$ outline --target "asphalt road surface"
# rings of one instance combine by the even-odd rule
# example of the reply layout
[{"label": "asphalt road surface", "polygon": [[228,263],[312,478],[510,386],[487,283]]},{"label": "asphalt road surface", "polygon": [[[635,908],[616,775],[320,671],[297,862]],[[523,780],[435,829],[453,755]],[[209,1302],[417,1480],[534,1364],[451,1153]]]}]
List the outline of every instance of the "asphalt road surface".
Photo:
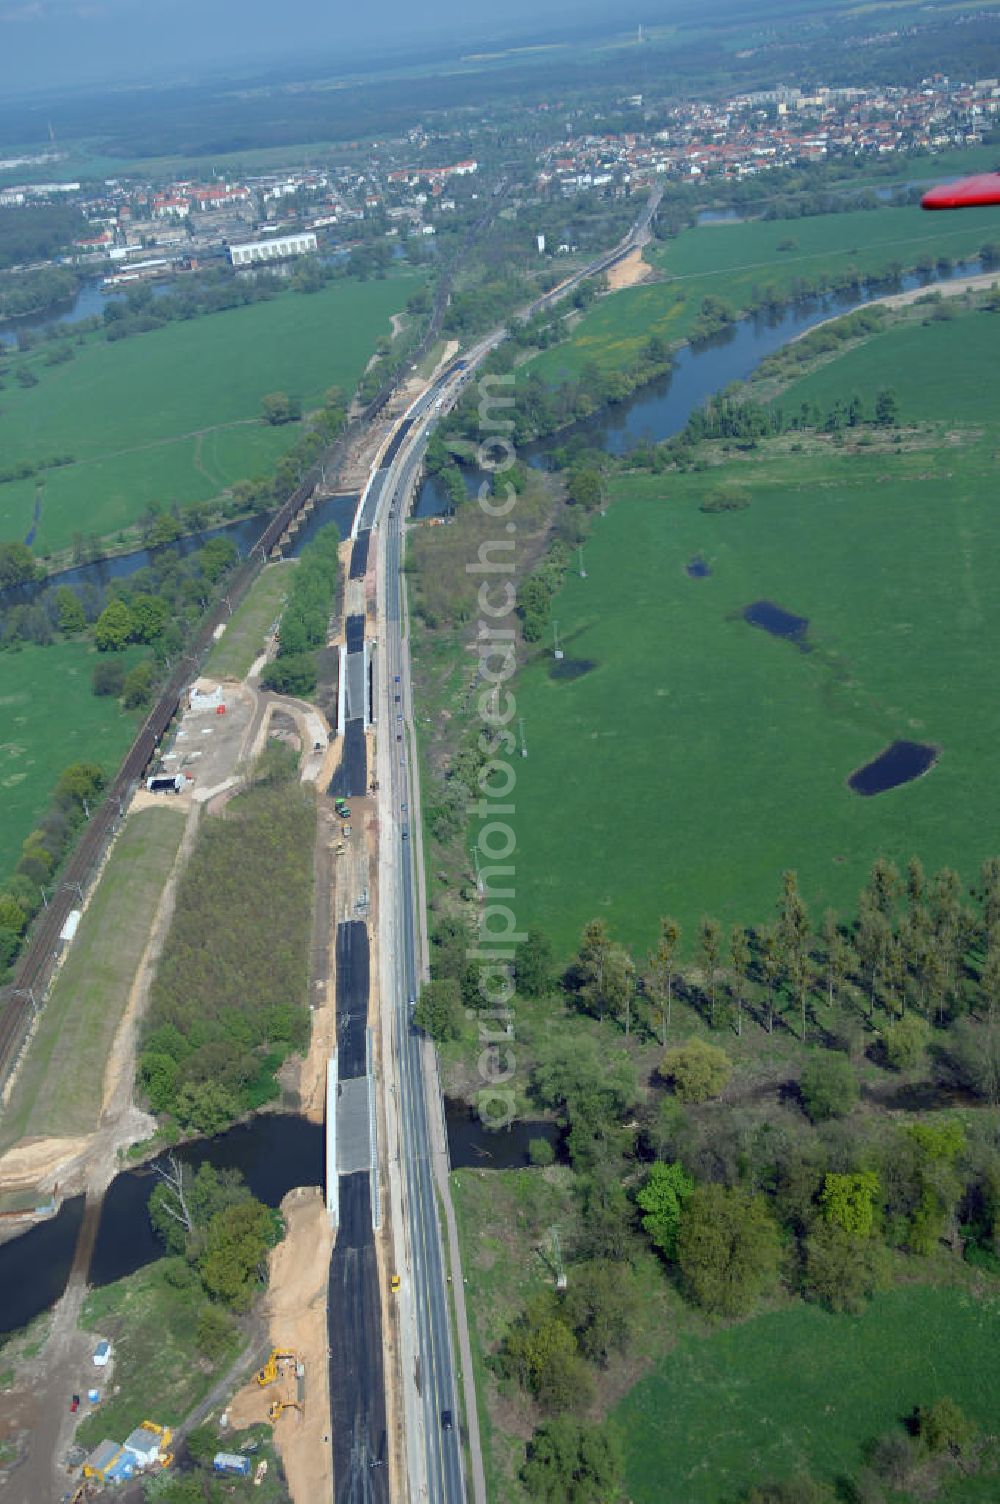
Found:
[{"label": "asphalt road surface", "polygon": [[367,752],[363,719],[359,718],[346,722],[344,744],[341,761],[331,781],[328,792],[333,797],[351,798],[364,796],[368,793],[367,772]]},{"label": "asphalt road surface", "polygon": [[363,920],[340,923],[337,930],[336,958],[338,1077],[343,1080],[364,1076],[366,1072],[366,1043],[369,1000],[370,955],[367,928]]},{"label": "asphalt road surface", "polygon": [[367,570],[370,540],[370,533],[367,529],[359,533],[353,544],[349,574],[350,580],[364,579]]},{"label": "asphalt road surface", "polygon": [[334,1498],[337,1504],[389,1504],[383,1339],[377,1263],[373,1239],[370,1176],[367,1170],[340,1177],[340,1222],[330,1268],[328,1306]]}]

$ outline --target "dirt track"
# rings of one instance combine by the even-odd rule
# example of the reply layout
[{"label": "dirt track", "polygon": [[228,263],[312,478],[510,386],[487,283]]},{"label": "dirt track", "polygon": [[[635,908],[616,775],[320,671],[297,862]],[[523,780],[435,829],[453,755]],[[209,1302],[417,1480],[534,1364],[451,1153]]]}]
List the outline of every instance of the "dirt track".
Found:
[{"label": "dirt track", "polygon": [[641,249],[637,249],[612,266],[606,274],[609,290],[613,292],[641,284],[649,279],[654,274],[654,268],[644,260]]},{"label": "dirt track", "polygon": [[[274,1437],[285,1467],[292,1499],[301,1504],[332,1498],[332,1453],[329,1436],[327,1286],[333,1238],[321,1190],[311,1187],[292,1191],[281,1204],[287,1230],[285,1239],[271,1254],[269,1290],[266,1303],[271,1339],[275,1347],[294,1351],[305,1367],[303,1410],[285,1410],[274,1424]],[[237,1428],[268,1419],[268,1408],[274,1400],[296,1400],[298,1387],[292,1366],[287,1367],[275,1384],[262,1388],[252,1379],[234,1398],[229,1410],[231,1424]]]}]

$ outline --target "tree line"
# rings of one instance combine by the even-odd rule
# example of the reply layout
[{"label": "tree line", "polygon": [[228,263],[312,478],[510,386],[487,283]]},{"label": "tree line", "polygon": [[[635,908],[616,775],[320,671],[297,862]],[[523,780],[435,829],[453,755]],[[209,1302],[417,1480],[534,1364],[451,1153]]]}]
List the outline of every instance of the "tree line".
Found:
[{"label": "tree line", "polygon": [[303,548],[299,563],[293,574],[278,630],[278,650],[276,658],[268,664],[261,676],[262,686],[279,692],[307,698],[315,691],[318,674],[316,651],[326,644],[337,585],[339,566],[339,531],[331,524],[319,530],[314,539]]},{"label": "tree line", "polygon": [[46,902],[45,891],[58,875],[58,870],[73,844],[76,835],[100,800],[106,781],[105,771],[95,764],[79,762],[67,767],[59,777],[45,813],[23,842],[15,873],[0,886],[0,981],[13,965],[22,947],[28,927]]},{"label": "tree line", "polygon": [[[0,647],[15,651],[26,642],[45,647],[59,640],[88,640],[104,656],[114,657],[133,643],[151,648],[148,689],[158,671],[184,648],[205,612],[219,596],[238,557],[233,541],[219,536],[187,556],[164,550],[154,556],[149,565],[105,586],[89,581],[76,585],[46,583],[25,545],[0,546],[0,551],[16,566],[22,590],[11,587],[12,602],[0,607]],[[121,695],[125,669],[98,663],[93,670],[94,693]],[[135,705],[145,703],[148,695],[133,699]]]}]

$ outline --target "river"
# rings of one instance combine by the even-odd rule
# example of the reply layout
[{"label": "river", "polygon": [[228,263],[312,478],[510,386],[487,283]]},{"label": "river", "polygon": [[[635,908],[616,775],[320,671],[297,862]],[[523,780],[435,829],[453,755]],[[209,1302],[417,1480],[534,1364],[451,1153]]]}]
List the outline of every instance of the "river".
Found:
[{"label": "river", "polygon": [[[551,468],[553,450],[582,435],[590,446],[619,457],[644,442],[661,442],[682,431],[689,418],[706,400],[735,381],[746,381],[762,360],[799,335],[835,315],[847,313],[892,291],[907,291],[983,270],[978,260],[957,264],[948,272],[925,277],[910,273],[889,290],[885,285],[868,287],[855,294],[833,294],[800,300],[771,313],[758,313],[739,321],[703,345],[680,348],[672,372],[640,389],[627,401],[607,407],[589,419],[522,448],[520,457],[535,468]],[[450,504],[444,490],[433,476],[424,480],[414,504],[415,518],[445,515]],[[474,497],[483,478],[473,467],[462,467],[467,494]]]},{"label": "river", "polygon": [[[195,1169],[202,1163],[240,1171],[253,1195],[275,1208],[289,1191],[300,1186],[325,1184],[325,1129],[295,1115],[264,1113],[211,1139],[193,1141],[180,1147],[177,1154]],[[66,1200],[56,1215],[0,1246],[0,1334],[19,1329],[49,1308],[61,1296],[71,1269],[83,1215],[84,1198],[80,1195]],[[164,1248],[153,1231],[146,1208],[156,1181],[155,1171],[147,1164],[118,1173],[105,1194],[88,1276],[90,1285],[100,1286],[120,1279],[162,1256]],[[559,1157],[562,1132],[553,1121],[519,1122],[499,1133],[489,1133],[463,1102],[448,1101],[445,1108],[452,1168],[522,1168],[530,1165],[529,1144],[544,1138]]]},{"label": "river", "polygon": [[[113,581],[125,579],[170,553],[185,556],[199,549],[212,538],[223,537],[232,540],[241,558],[245,557],[262,533],[272,513],[255,515],[182,537],[174,543],[162,545],[156,549],[141,549],[96,560],[53,572],[37,585],[9,587],[0,591],[0,608],[27,603],[46,588],[66,585],[77,588],[87,584],[104,588]],[[285,557],[296,557],[321,527],[334,522],[343,538],[349,536],[359,497],[355,494],[342,494],[320,501],[305,518],[285,551]]]},{"label": "river", "polygon": [[[81,283],[75,297],[55,305],[44,312],[0,321],[0,345],[16,346],[18,334],[24,332],[28,333],[58,325],[73,326],[93,317],[100,317],[109,302],[124,299],[127,289],[106,289],[100,280],[88,280]],[[145,284],[150,286],[154,297],[163,296],[175,291],[175,283],[168,281]]]}]

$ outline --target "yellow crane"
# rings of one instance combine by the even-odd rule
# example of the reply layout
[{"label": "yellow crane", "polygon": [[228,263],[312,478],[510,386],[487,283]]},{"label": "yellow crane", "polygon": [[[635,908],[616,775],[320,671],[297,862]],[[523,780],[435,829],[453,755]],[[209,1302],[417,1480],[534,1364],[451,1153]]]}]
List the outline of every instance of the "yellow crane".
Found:
[{"label": "yellow crane", "polygon": [[256,1373],[256,1381],[261,1387],[265,1387],[275,1382],[278,1377],[278,1364],[288,1361],[297,1362],[297,1356],[294,1351],[273,1349],[263,1368]]}]

